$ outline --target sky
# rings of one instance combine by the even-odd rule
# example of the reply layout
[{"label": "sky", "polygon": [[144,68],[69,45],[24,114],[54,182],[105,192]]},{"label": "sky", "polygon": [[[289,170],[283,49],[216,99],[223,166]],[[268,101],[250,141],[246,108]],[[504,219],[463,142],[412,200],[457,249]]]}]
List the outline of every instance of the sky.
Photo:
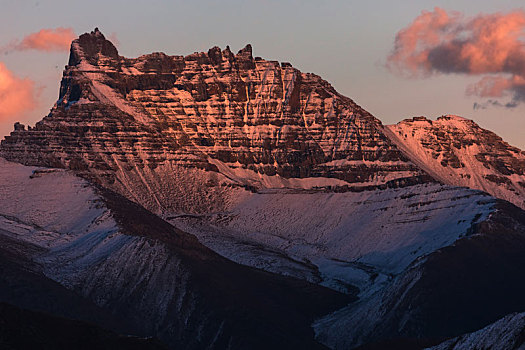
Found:
[{"label": "sky", "polygon": [[[483,127],[495,132],[512,145],[525,149],[525,55],[521,46],[525,25],[524,4],[522,0],[477,0],[431,1],[424,0],[328,1],[263,0],[257,1],[210,0],[198,1],[151,0],[147,1],[117,0],[64,1],[60,0],[0,0],[0,136],[8,135],[16,121],[32,125],[46,115],[56,100],[63,69],[68,59],[67,41],[69,37],[91,31],[96,27],[115,42],[120,54],[129,58],[159,51],[174,55],[184,55],[218,46],[224,49],[228,44],[235,52],[251,42],[254,56],[288,62],[302,71],[316,73],[328,81],[342,94],[351,98],[386,124],[392,124],[406,118],[423,115],[433,119],[444,114],[456,114],[474,120]],[[488,42],[482,31],[491,26],[502,27],[503,36]],[[484,62],[482,58],[505,55],[503,63]],[[450,60],[451,54],[459,51],[466,61]],[[456,44],[459,37],[462,47]]]}]

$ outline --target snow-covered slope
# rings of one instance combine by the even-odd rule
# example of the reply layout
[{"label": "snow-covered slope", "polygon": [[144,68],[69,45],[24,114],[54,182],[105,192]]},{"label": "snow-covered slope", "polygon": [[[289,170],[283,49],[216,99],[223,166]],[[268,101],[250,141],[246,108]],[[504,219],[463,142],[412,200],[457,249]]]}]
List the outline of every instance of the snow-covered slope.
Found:
[{"label": "snow-covered slope", "polygon": [[62,169],[49,169],[34,167],[28,167],[8,162],[0,157],[0,222],[2,230],[10,232],[12,237],[26,241],[47,248],[56,248],[76,240],[79,236],[94,235],[99,235],[103,232],[113,232],[117,230],[115,221],[105,213],[101,198],[95,194],[94,189],[87,184],[85,180],[72,175]]},{"label": "snow-covered slope", "polygon": [[480,329],[508,314],[525,310],[525,253],[525,212],[505,201],[498,201],[487,219],[473,227],[470,235],[416,260],[400,274],[395,276],[377,292],[366,295],[358,301],[315,322],[317,339],[334,349],[349,349],[366,344],[380,344],[370,349],[397,348],[410,348],[409,344],[435,344],[442,340]]},{"label": "snow-covered slope", "polygon": [[[139,335],[155,335],[169,344],[193,348],[208,342],[213,347],[220,347],[229,339],[237,344],[311,346],[307,329],[291,326],[300,320],[313,320],[312,314],[321,316],[336,305],[342,306],[340,296],[294,280],[282,279],[236,265],[218,257],[191,237],[116,194],[92,187],[89,183],[64,170],[28,167],[0,160],[2,236],[40,247],[28,254],[47,277],[76,292],[137,327]],[[429,183],[403,187],[339,193],[309,190],[275,189],[249,195],[232,211],[203,215],[172,216],[171,221],[191,230],[207,245],[225,256],[242,263],[316,282],[347,293],[359,293],[360,301],[314,324],[319,338],[323,343],[340,348],[361,343],[351,340],[351,333],[339,329],[348,325],[348,309],[355,316],[365,304],[370,324],[358,322],[351,327],[369,335],[378,320],[368,307],[384,305],[383,299],[392,298],[391,291],[412,290],[425,273],[416,272],[421,260],[474,233],[499,210],[494,199],[478,191]],[[283,338],[272,338],[275,343],[251,337],[251,326],[273,335],[277,326],[291,332]],[[233,304],[251,310],[249,318],[220,310],[231,309]],[[199,331],[198,341],[188,343],[195,331]],[[235,332],[240,326],[249,340]],[[277,307],[268,309],[267,298]]]},{"label": "snow-covered slope", "polygon": [[486,327],[478,331],[455,338],[444,342],[434,347],[428,348],[430,350],[463,350],[480,349],[503,350],[521,350],[525,349],[525,313],[515,313],[505,317]]},{"label": "snow-covered slope", "polygon": [[171,222],[197,236],[204,244],[232,260],[249,265],[325,283],[336,288],[348,285],[358,286],[362,292],[376,284],[381,283],[404,270],[412,261],[468,235],[473,225],[486,219],[492,210],[494,199],[478,191],[429,183],[414,186],[357,192],[334,193],[322,191],[281,190],[277,189],[252,194],[230,211],[196,216],[177,216],[169,218]]},{"label": "snow-covered slope", "polygon": [[448,115],[433,121],[423,117],[407,119],[395,125],[391,125],[384,127],[390,137],[409,158],[433,177],[447,184],[462,186],[483,190],[496,197],[507,200],[525,209],[525,153],[519,149],[511,146],[495,134],[478,126],[475,122],[461,117]]},{"label": "snow-covered slope", "polygon": [[[64,170],[28,167],[0,160],[0,237],[2,244],[0,251],[0,263],[6,253],[10,267],[25,269],[31,266],[34,274],[54,281],[92,302],[100,308],[131,325],[139,336],[156,336],[171,347],[196,348],[264,348],[280,346],[318,348],[309,325],[315,318],[353,299],[322,287],[240,266],[221,257],[200,244],[194,237],[175,228],[137,205],[110,191],[95,188],[85,181]],[[5,294],[2,285],[0,289],[0,298]],[[7,241],[10,248],[3,250]]]}]

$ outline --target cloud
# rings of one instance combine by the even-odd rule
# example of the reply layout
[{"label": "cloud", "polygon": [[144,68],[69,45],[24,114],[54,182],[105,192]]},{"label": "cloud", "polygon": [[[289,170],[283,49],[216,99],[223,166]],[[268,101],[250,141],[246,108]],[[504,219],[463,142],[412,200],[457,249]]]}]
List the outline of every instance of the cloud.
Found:
[{"label": "cloud", "polygon": [[35,86],[34,82],[28,79],[22,79],[17,77],[0,61],[0,122],[12,121],[24,113],[34,109],[37,105],[36,100]]},{"label": "cloud", "polygon": [[16,40],[1,49],[5,52],[14,51],[18,51],[35,50],[49,52],[55,52],[68,51],[71,43],[76,37],[73,29],[60,27],[53,29],[43,29],[37,32],[28,35],[21,40]]},{"label": "cloud", "polygon": [[510,109],[514,108],[518,106],[518,102],[512,101],[506,103],[502,103],[496,100],[490,99],[483,103],[475,102],[473,105],[473,109],[476,110],[482,110],[486,109],[490,106],[502,107]]},{"label": "cloud", "polygon": [[120,45],[120,39],[119,41],[117,34],[115,32],[111,32],[113,33],[110,33],[107,39],[116,47],[119,47]]},{"label": "cloud", "polygon": [[[424,11],[408,26],[397,33],[393,50],[387,60],[387,66],[391,71],[410,77],[426,77],[437,74],[458,74],[482,76],[480,80],[467,88],[467,94],[487,98],[499,98],[510,96],[511,102],[503,103],[496,100],[483,105],[492,105],[513,108],[519,103],[525,102],[525,11],[519,10],[508,13],[481,14],[474,17],[466,17],[458,12],[449,12],[436,7],[432,12]],[[481,108],[479,103],[474,108]]]}]

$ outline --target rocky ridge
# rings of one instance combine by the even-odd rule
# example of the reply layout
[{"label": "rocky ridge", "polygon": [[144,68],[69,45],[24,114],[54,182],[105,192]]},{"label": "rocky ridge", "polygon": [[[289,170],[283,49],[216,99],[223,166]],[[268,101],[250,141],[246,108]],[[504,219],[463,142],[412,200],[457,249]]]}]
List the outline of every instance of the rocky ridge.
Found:
[{"label": "rocky ridge", "polygon": [[405,120],[395,125],[388,125],[386,130],[390,132],[389,136],[412,161],[433,177],[446,184],[468,187],[482,190],[494,196],[511,202],[525,209],[525,152],[515,147],[511,146],[491,131],[482,128],[471,120],[451,115],[440,117],[433,121],[423,117],[417,117]]},{"label": "rocky ridge", "polygon": [[[234,55],[228,47],[223,50],[216,48],[182,57],[155,53],[131,59],[120,56],[115,48],[99,30],[81,36],[72,43],[69,63],[64,72],[58,100],[48,116],[27,130],[21,124],[1,143],[0,154],[7,159],[25,164],[61,167],[87,172],[95,179],[153,210],[171,212],[181,210],[180,205],[171,203],[161,182],[169,181],[164,173],[179,173],[201,169],[218,172],[218,182],[230,187],[265,188],[265,178],[273,184],[290,179],[326,179],[316,182],[314,186],[331,186],[345,184],[381,184],[387,181],[424,174],[411,163],[385,135],[381,122],[348,98],[338,94],[331,85],[314,74],[300,72],[289,64],[253,57],[250,44]],[[227,202],[223,192],[214,188],[212,197]],[[193,178],[202,178],[201,185],[213,180],[207,174],[203,176],[191,174]],[[147,192],[159,193],[159,198],[152,198]],[[299,187],[312,187],[302,182]],[[177,187],[176,182],[170,182],[171,187]],[[279,186],[295,186],[288,183]]]}]

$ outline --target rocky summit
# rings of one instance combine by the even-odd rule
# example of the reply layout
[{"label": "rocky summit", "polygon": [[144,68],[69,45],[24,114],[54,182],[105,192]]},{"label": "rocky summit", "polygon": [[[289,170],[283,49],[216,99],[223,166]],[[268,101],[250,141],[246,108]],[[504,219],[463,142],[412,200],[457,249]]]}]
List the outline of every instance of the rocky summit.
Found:
[{"label": "rocky summit", "polygon": [[494,196],[511,202],[525,209],[525,152],[515,147],[511,146],[494,133],[481,127],[471,120],[452,115],[447,115],[438,118],[434,121],[421,117],[407,119],[395,125],[388,126],[389,136],[411,160],[435,178],[444,183],[456,186],[463,186],[482,190]]},{"label": "rocky summit", "polygon": [[[155,53],[132,59],[120,56],[114,46],[99,30],[78,37],[72,44],[69,61],[62,79],[59,98],[48,116],[27,131],[21,124],[2,143],[0,154],[7,159],[30,165],[62,167],[89,172],[104,184],[120,183],[115,187],[125,194],[133,193],[128,186],[130,176],[144,187],[142,192],[148,192],[148,186],[154,186],[166,168],[180,167],[215,171],[229,177],[234,173],[236,182],[257,188],[268,187],[259,179],[326,178],[331,180],[311,182],[318,186],[347,184],[376,185],[399,179],[422,175],[421,171],[402,154],[397,147],[385,134],[381,122],[348,98],[341,95],[328,83],[315,74],[301,72],[290,64],[253,57],[250,44],[235,54],[229,49],[211,48],[208,52],[196,53],[184,57]],[[140,199],[136,193],[138,202],[151,202],[149,207],[157,209],[169,208],[173,204],[166,200]]]}]

